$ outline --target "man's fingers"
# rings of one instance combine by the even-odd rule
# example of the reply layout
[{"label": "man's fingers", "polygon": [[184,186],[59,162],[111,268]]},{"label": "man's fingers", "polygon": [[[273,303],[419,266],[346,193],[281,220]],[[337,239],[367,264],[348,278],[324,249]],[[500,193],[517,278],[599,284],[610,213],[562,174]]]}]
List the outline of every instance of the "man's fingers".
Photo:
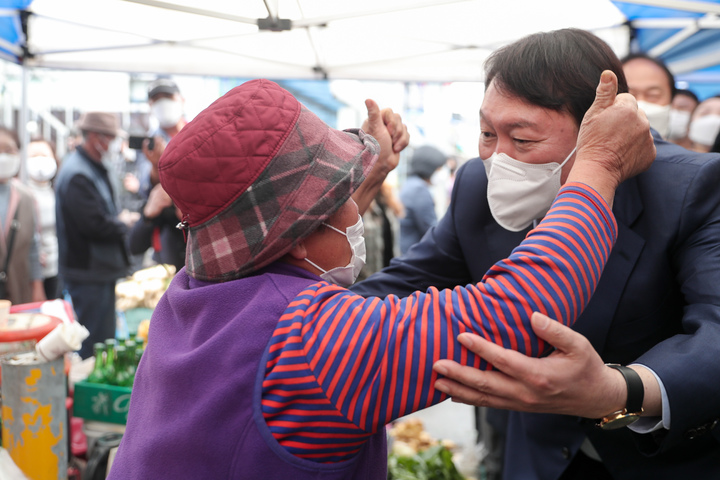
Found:
[{"label": "man's fingers", "polygon": [[541,338],[560,351],[567,352],[577,348],[577,341],[581,335],[573,331],[569,328],[539,312],[534,312],[531,317],[531,323],[533,330],[537,336]]},{"label": "man's fingers", "polygon": [[531,359],[524,354],[503,347],[495,344],[475,334],[463,333],[458,336],[459,342],[464,346],[488,362],[496,369],[514,378],[523,378],[530,366],[527,362]]},{"label": "man's fingers", "polygon": [[447,377],[436,380],[434,385],[436,389],[451,396],[456,400],[477,405],[489,405],[490,399],[496,396],[496,389],[490,385],[499,379],[492,376],[502,375],[500,372],[480,371],[472,367],[460,365],[456,362],[449,360],[440,360],[434,364],[433,369],[438,373]]},{"label": "man's fingers", "polygon": [[460,383],[447,378],[443,378],[436,381],[434,385],[435,389],[451,397],[453,402],[458,402],[478,406],[493,406],[491,403],[491,396],[479,392]]}]

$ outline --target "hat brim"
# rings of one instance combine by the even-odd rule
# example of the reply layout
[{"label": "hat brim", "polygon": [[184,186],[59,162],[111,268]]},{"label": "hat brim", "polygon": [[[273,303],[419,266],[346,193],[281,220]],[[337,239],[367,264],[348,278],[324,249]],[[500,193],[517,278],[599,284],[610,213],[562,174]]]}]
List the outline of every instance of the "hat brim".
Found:
[{"label": "hat brim", "polygon": [[347,201],[364,180],[376,162],[380,148],[375,139],[359,130],[338,131],[329,127],[303,106],[298,122],[277,153],[250,188],[245,191],[225,210],[201,225],[189,228],[186,256],[187,272],[195,278],[208,281],[226,281],[246,276],[277,260],[287,253],[301,240],[305,238]]}]

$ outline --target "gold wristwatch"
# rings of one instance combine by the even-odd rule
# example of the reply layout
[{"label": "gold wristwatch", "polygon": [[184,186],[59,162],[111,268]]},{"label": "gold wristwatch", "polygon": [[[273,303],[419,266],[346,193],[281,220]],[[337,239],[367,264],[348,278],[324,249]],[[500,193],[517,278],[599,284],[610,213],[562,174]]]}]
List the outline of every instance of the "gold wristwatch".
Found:
[{"label": "gold wristwatch", "polygon": [[626,407],[601,418],[596,425],[605,430],[610,430],[624,427],[633,423],[638,420],[643,411],[642,407],[644,396],[644,387],[641,379],[638,373],[634,370],[628,367],[617,364],[606,364],[606,366],[616,369],[623,375],[627,385],[627,396]]}]

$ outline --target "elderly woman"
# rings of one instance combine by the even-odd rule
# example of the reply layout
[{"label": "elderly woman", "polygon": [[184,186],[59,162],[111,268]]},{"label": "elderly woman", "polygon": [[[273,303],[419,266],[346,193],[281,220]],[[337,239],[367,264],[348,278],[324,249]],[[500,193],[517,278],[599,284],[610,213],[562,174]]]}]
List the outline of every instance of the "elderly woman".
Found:
[{"label": "elderly woman", "polygon": [[16,133],[6,128],[0,126],[0,223],[2,230],[0,237],[0,297],[10,299],[13,305],[46,300],[43,283],[43,275],[39,258],[35,201],[31,192],[15,178],[20,168],[19,142]]},{"label": "elderly woman", "polygon": [[340,132],[327,126],[278,85],[265,80],[252,80],[230,91],[190,122],[170,143],[160,162],[160,179],[165,190],[182,212],[188,236],[186,267],[178,273],[151,318],[148,344],[136,376],[125,434],[109,478],[201,478],[386,479],[385,423],[446,399],[434,388],[433,360],[451,358],[480,367],[487,366],[463,350],[455,338],[460,331],[477,331],[501,345],[538,356],[544,348],[529,326],[532,311],[551,313],[564,323],[572,323],[591,294],[617,232],[609,207],[617,181],[648,167],[653,155],[648,125],[629,96],[615,97],[614,77],[609,73],[599,91],[593,126],[579,143],[576,167],[546,219],[508,260],[497,263],[483,282],[452,290],[417,292],[408,297],[363,298],[344,288],[354,281],[364,262],[363,230],[359,207],[352,198],[377,161],[382,167],[394,150],[389,132],[397,132],[398,124],[385,125],[374,103],[369,104],[369,129],[379,141],[361,130]]}]

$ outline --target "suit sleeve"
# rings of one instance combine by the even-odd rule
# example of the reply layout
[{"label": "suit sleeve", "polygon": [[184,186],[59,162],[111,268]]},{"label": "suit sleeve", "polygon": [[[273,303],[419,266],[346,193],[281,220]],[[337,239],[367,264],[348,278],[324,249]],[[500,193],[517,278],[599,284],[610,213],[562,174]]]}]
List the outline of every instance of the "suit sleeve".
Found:
[{"label": "suit sleeve", "polygon": [[715,424],[713,435],[720,440],[720,379],[720,362],[718,358],[720,342],[720,187],[720,158],[716,157],[702,165],[694,176],[684,198],[675,248],[671,253],[677,281],[685,303],[681,324],[678,333],[653,347],[636,361],[651,368],[661,379],[667,392],[670,408],[670,429],[657,445],[659,452],[683,441],[694,432],[705,433]]}]

